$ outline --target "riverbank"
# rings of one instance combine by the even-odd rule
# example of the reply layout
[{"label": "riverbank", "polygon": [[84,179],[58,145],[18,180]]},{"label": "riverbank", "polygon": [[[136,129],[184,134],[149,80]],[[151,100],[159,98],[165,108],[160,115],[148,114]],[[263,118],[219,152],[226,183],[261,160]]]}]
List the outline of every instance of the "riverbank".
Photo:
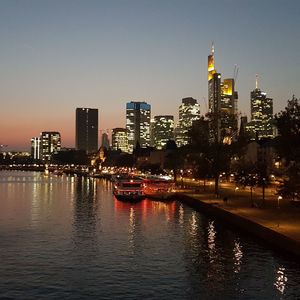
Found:
[{"label": "riverbank", "polygon": [[177,199],[218,219],[228,224],[255,236],[272,246],[275,250],[279,250],[284,253],[289,253],[294,255],[300,259],[300,208],[292,206],[288,201],[282,200],[279,207],[274,196],[266,199],[264,205],[252,207],[248,196],[230,197],[225,201],[221,198],[209,193],[197,193],[181,191],[176,195]]}]

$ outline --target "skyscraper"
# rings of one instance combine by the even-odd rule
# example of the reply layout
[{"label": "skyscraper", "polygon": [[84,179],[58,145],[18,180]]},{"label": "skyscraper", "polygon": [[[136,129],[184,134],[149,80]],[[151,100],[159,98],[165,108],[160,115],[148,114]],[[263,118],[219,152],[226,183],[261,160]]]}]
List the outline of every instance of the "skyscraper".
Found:
[{"label": "skyscraper", "polygon": [[48,161],[51,159],[51,155],[54,153],[56,153],[61,150],[61,136],[59,132],[56,132],[50,131],[48,132],[42,132],[41,135],[41,159]]},{"label": "skyscraper", "polygon": [[256,75],[256,88],[250,93],[251,109],[251,121],[247,125],[247,130],[251,138],[251,139],[272,138],[274,137],[273,130],[273,98],[267,98],[267,94],[258,88],[258,78]]},{"label": "skyscraper", "polygon": [[41,149],[42,151],[41,144],[41,138],[39,137],[33,137],[31,140],[31,155],[32,159],[37,160],[39,160],[41,157]]},{"label": "skyscraper", "polygon": [[134,101],[126,103],[126,127],[128,134],[128,152],[132,153],[138,142],[141,147],[145,147],[150,146],[150,126],[151,106],[145,102],[132,102]]},{"label": "skyscraper", "polygon": [[235,89],[235,82],[234,78],[230,78],[226,79],[222,82],[221,78],[221,74],[217,72],[215,68],[214,55],[214,46],[212,45],[211,53],[208,57],[208,100],[209,112],[211,117],[210,128],[210,140],[213,141],[227,143],[231,143],[231,140],[237,138],[237,103],[238,95]]},{"label": "skyscraper", "polygon": [[158,149],[162,149],[166,144],[168,140],[174,140],[174,117],[170,115],[161,115],[159,116],[155,116],[154,118],[153,131],[153,136],[154,146]]},{"label": "skyscraper", "polygon": [[102,140],[101,147],[108,149],[110,148],[110,144],[108,135],[107,133],[103,133],[102,136]]},{"label": "skyscraper", "polygon": [[208,100],[209,112],[212,113],[218,113],[220,109],[221,103],[221,74],[217,72],[215,68],[214,57],[214,45],[212,45],[211,53],[208,57]]},{"label": "skyscraper", "polygon": [[83,150],[89,153],[96,152],[98,149],[98,109],[86,108],[76,108],[76,150]]},{"label": "skyscraper", "polygon": [[224,80],[221,84],[221,103],[220,107],[221,115],[221,122],[220,126],[221,132],[221,136],[224,143],[231,143],[232,140],[236,140],[238,135],[238,129],[237,108],[237,104],[238,94],[235,90],[235,82],[233,78],[224,79]]},{"label": "skyscraper", "polygon": [[127,130],[124,128],[114,128],[112,131],[112,149],[115,150],[120,150],[123,152],[128,152],[128,141]]},{"label": "skyscraper", "polygon": [[189,140],[189,131],[192,127],[193,121],[200,119],[200,106],[197,102],[197,100],[191,97],[187,97],[182,99],[182,103],[179,108],[179,118],[178,125],[176,131],[176,142],[179,147],[188,144]]}]

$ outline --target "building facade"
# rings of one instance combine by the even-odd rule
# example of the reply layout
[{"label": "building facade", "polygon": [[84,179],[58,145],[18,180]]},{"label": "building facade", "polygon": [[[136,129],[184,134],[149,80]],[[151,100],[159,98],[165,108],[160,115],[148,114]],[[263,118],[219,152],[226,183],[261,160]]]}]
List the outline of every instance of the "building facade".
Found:
[{"label": "building facade", "polygon": [[223,143],[230,143],[234,140],[237,140],[238,134],[238,121],[237,106],[238,94],[235,90],[235,82],[233,78],[226,78],[221,84],[221,102],[220,106],[221,116],[221,138],[223,141]]},{"label": "building facade", "polygon": [[124,128],[114,128],[112,131],[112,149],[115,150],[120,150],[123,152],[128,152],[128,137],[127,130]]},{"label": "building facade", "polygon": [[262,91],[258,87],[258,78],[256,78],[256,88],[250,93],[251,111],[251,121],[247,125],[247,131],[251,139],[274,138],[273,121],[273,98],[268,98],[266,93]]},{"label": "building facade", "polygon": [[41,154],[42,150],[41,145],[41,138],[39,137],[33,137],[31,140],[31,155],[32,159],[36,160],[40,160],[41,158]]},{"label": "building facade", "polygon": [[211,122],[210,123],[210,140],[216,142],[231,143],[232,140],[237,138],[238,123],[237,114],[237,106],[238,94],[235,88],[235,82],[234,78],[226,78],[222,83],[221,74],[217,72],[215,67],[214,52],[214,47],[212,46],[211,54],[208,57],[208,105]]},{"label": "building facade", "polygon": [[191,97],[187,97],[182,99],[182,103],[179,108],[179,119],[178,124],[176,130],[176,144],[180,147],[189,143],[190,139],[189,134],[189,130],[191,129],[193,122],[200,119],[200,106],[197,102],[197,100]]},{"label": "building facade", "polygon": [[50,131],[48,132],[42,132],[41,135],[40,139],[41,147],[41,159],[42,159],[46,161],[50,161],[52,153],[56,153],[61,150],[61,136],[59,132]]},{"label": "building facade", "polygon": [[109,137],[107,133],[103,133],[102,135],[102,139],[101,146],[102,147],[106,149],[109,149],[110,148],[110,144]]},{"label": "building facade", "polygon": [[163,149],[166,144],[168,140],[174,140],[174,117],[170,115],[161,115],[159,116],[155,116],[153,122],[153,129],[152,133],[153,139],[153,146],[157,148],[158,149]]},{"label": "building facade", "polygon": [[145,147],[150,146],[150,129],[151,107],[149,103],[143,102],[132,102],[134,101],[126,103],[126,127],[128,135],[128,149],[129,153],[132,153],[138,142],[141,148]]},{"label": "building facade", "polygon": [[84,150],[87,154],[92,153],[98,151],[98,109],[86,108],[76,108],[76,150]]}]

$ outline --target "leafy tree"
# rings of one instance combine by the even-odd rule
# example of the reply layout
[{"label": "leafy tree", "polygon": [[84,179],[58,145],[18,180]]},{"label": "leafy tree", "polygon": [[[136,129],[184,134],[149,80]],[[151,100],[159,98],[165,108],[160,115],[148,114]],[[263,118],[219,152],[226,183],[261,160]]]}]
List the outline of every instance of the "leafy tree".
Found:
[{"label": "leafy tree", "polygon": [[190,132],[191,144],[191,149],[195,156],[198,154],[199,159],[197,160],[198,164],[197,168],[199,173],[203,176],[205,172],[206,173],[214,178],[215,184],[215,193],[218,194],[219,192],[219,178],[221,173],[229,171],[231,157],[232,157],[234,148],[233,143],[229,144],[223,143],[224,134],[228,134],[224,131],[219,132],[217,129],[220,125],[219,114],[213,114],[211,113],[206,115],[206,118],[202,117],[201,119],[194,123]]},{"label": "leafy tree", "polygon": [[168,169],[173,171],[174,181],[176,184],[177,182],[179,168],[180,169],[183,167],[185,155],[184,147],[180,148],[177,147],[175,142],[171,141],[170,142],[168,141],[166,146],[166,150],[167,154],[166,153],[164,164],[164,168]]},{"label": "leafy tree", "polygon": [[279,155],[286,160],[288,165],[291,161],[300,162],[300,107],[299,100],[293,96],[291,100],[289,100],[286,108],[275,116],[275,124],[278,130],[278,136],[276,140],[276,147]]},{"label": "leafy tree", "polygon": [[242,159],[240,159],[239,162],[236,167],[235,172],[236,172],[235,177],[235,181],[239,184],[245,187],[248,186],[250,187],[250,196],[251,204],[252,208],[254,206],[253,195],[253,188],[259,183],[259,179],[258,168],[257,164],[253,163],[249,161],[245,161]]},{"label": "leafy tree", "polygon": [[300,200],[300,171],[299,167],[294,164],[288,168],[288,179],[284,180],[282,185],[280,186],[278,190],[278,194],[283,196],[292,200]]},{"label": "leafy tree", "polygon": [[72,149],[68,150],[63,150],[56,153],[52,155],[52,161],[58,164],[73,164],[84,165],[88,164],[89,160],[87,155],[85,151],[83,150],[75,150]]},{"label": "leafy tree", "polygon": [[291,100],[289,100],[286,108],[275,116],[275,123],[277,127],[278,131],[278,135],[275,146],[280,157],[284,159],[287,170],[287,179],[285,179],[278,192],[283,196],[290,197],[294,200],[295,198],[299,198],[300,192],[300,107],[299,100],[293,96]]}]

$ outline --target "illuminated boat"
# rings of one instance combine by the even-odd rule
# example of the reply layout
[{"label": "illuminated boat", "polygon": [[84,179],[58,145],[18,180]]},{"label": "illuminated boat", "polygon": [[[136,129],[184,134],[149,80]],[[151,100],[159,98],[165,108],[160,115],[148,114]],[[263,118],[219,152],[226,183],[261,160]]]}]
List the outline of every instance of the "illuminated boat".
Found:
[{"label": "illuminated boat", "polygon": [[114,181],[113,193],[115,197],[119,200],[135,202],[141,200],[145,198],[145,196],[143,188],[143,180],[140,178],[126,178],[122,177],[124,178],[119,178]]},{"label": "illuminated boat", "polygon": [[175,194],[174,187],[174,182],[172,181],[160,178],[147,178],[149,179],[144,179],[144,193],[147,198],[157,199],[162,200],[166,200],[171,199],[174,195]]}]

